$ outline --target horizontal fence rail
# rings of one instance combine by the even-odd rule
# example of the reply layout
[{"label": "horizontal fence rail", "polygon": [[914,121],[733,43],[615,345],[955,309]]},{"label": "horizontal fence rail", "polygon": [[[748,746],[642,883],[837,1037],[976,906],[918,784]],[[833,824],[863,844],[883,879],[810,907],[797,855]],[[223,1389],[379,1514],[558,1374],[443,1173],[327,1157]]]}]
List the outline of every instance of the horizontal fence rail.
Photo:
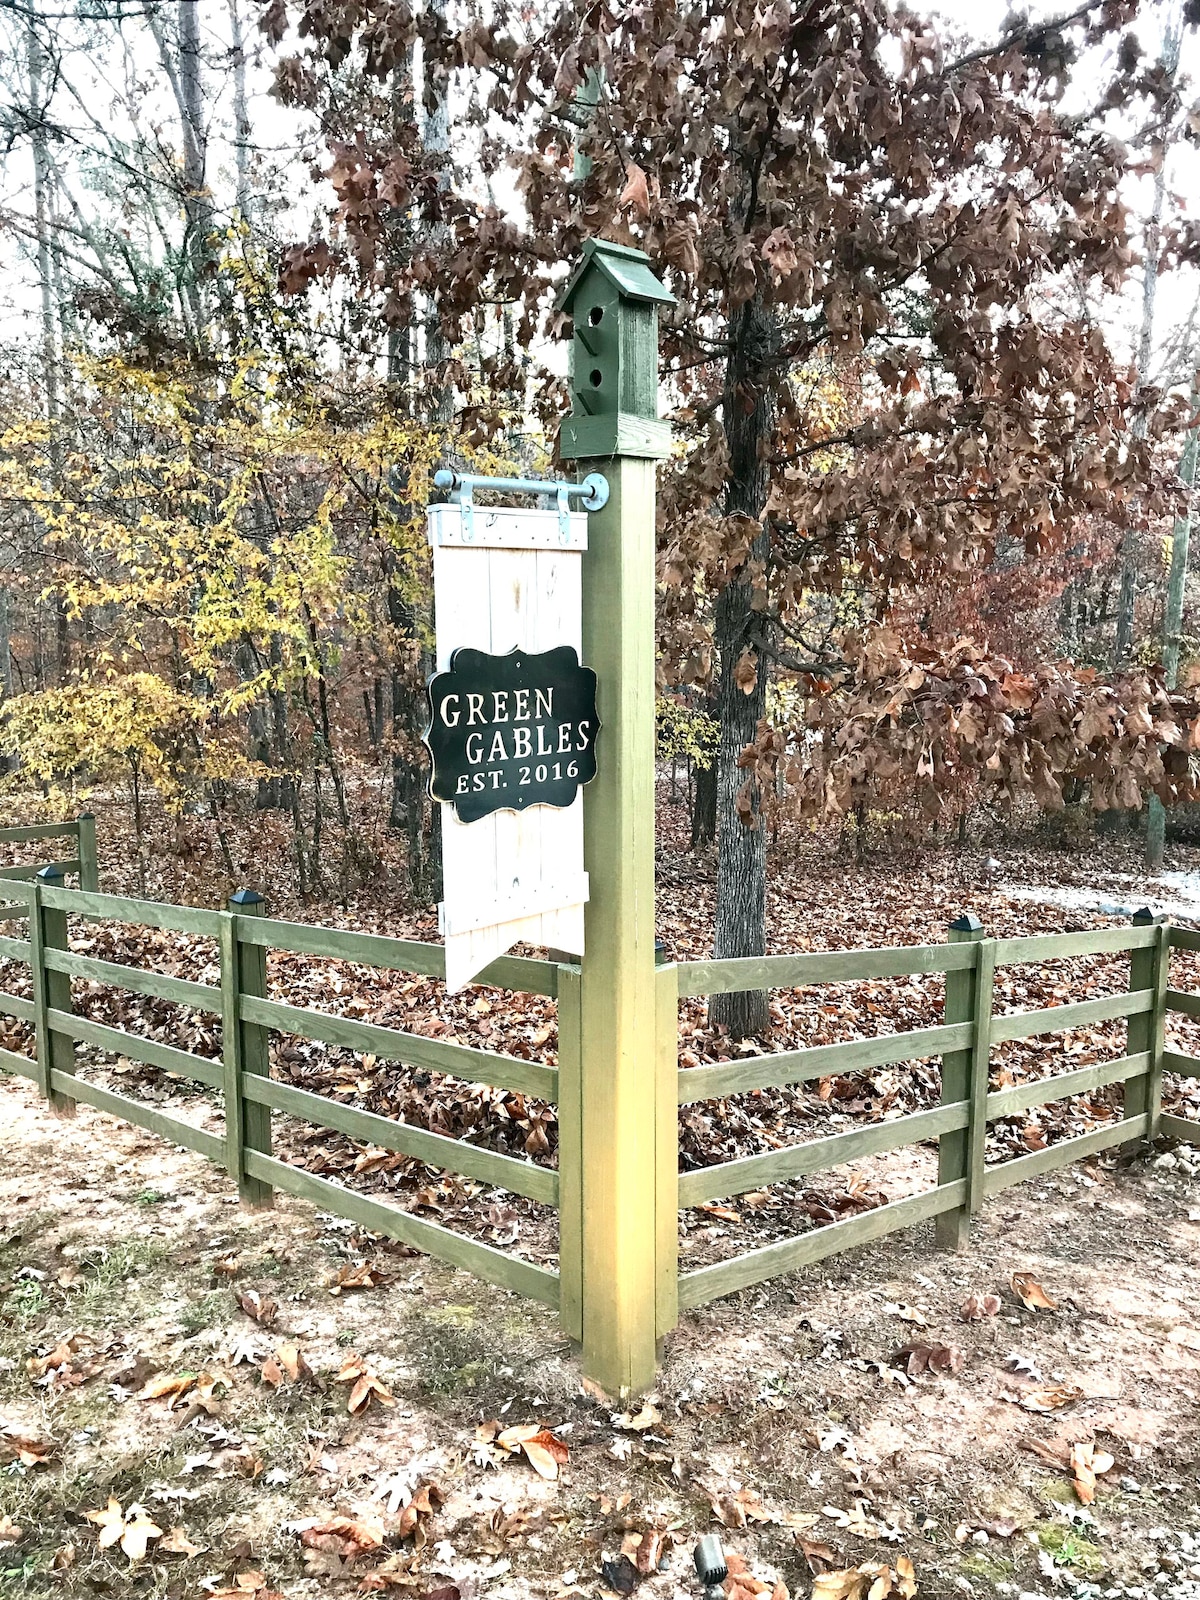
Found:
[{"label": "horizontal fence rail", "polygon": [[[1161,1112],[1162,1073],[1200,1079],[1200,1057],[1164,1048],[1165,1014],[1200,1016],[1200,996],[1168,984],[1170,950],[1200,951],[1200,931],[1170,928],[1140,913],[1133,926],[991,940],[969,916],[953,924],[948,943],[672,964],[659,970],[655,1058],[670,1119],[657,1134],[665,1160],[651,1226],[663,1247],[655,1316],[659,1334],[673,1327],[678,1307],[692,1307],[931,1220],[941,1245],[962,1245],[973,1213],[987,1197],[1099,1152],[1160,1134],[1200,1144],[1200,1121]],[[93,822],[83,818],[39,828],[0,830],[0,843],[75,840],[74,854],[44,865],[0,869],[0,959],[29,970],[33,996],[0,992],[0,1014],[34,1030],[36,1053],[0,1048],[0,1071],[26,1077],[61,1110],[81,1101],[224,1165],[246,1202],[267,1204],[278,1189],[557,1309],[566,1332],[579,1338],[581,1286],[589,1269],[580,1244],[585,1165],[578,967],[505,955],[476,980],[557,1000],[561,1067],[270,997],[268,956],[274,951],[442,978],[445,970],[441,945],[268,918],[259,895],[243,890],[220,912],[100,892]],[[559,1170],[344,1103],[271,1076],[271,1040],[282,1034],[560,1105]],[[945,1018],[930,1026],[679,1069],[678,997],[925,976],[945,981]],[[560,1211],[558,1272],[280,1159],[271,1146],[275,1113]],[[678,1173],[677,1107],[712,1102],[935,1057],[941,1062],[941,1102],[924,1109]],[[916,1145],[937,1147],[937,1180],[920,1192],[708,1265],[677,1271],[677,1211],[798,1180]],[[70,918],[139,926],[213,940],[219,982],[201,982],[72,951],[67,937]],[[1097,956],[1128,956],[1128,982],[1119,991],[1028,1010],[996,1011],[996,968]],[[217,1059],[81,1015],[75,1002],[97,987],[153,998],[221,1019],[221,1051]],[[224,1129],[216,1131],[78,1076],[78,1045],[126,1057],[200,1086],[224,1108]],[[1109,1023],[1124,1023],[1125,1047],[1115,1058],[992,1089],[989,1077],[992,1046]],[[1075,1136],[1027,1154],[986,1162],[987,1128],[1050,1102],[1120,1088],[1124,1104]]]},{"label": "horizontal fence rail", "polygon": [[[694,996],[753,988],[870,980],[938,973],[946,974],[946,1021],[938,1026],[678,1070],[678,1100],[683,1105],[865,1071],[881,1066],[940,1055],[943,1067],[942,1103],[934,1108],[681,1173],[678,1186],[678,1205],[694,1206],[830,1170],[843,1164],[935,1139],[940,1147],[938,1183],[924,1192],[679,1276],[679,1305],[694,1306],[928,1219],[936,1219],[940,1242],[961,1243],[970,1214],[984,1198],[1025,1180],[1159,1131],[1200,1144],[1200,1122],[1161,1115],[1159,1083],[1163,1069],[1200,1077],[1200,1059],[1163,1051],[1162,1022],[1166,1008],[1200,1016],[1200,998],[1165,987],[1169,945],[1200,950],[1200,933],[1174,930],[1141,917],[1132,927],[992,940],[967,918],[948,944],[688,963],[678,966],[679,995]],[[1122,992],[1025,1011],[995,1013],[992,977],[997,966],[1062,960],[1101,954],[1129,954],[1130,984]],[[1127,1050],[1115,1059],[991,1091],[987,1080],[992,1045],[1119,1020],[1126,1021]],[[987,1124],[1062,1099],[1115,1086],[1125,1088],[1126,1112],[1115,1120],[1027,1155],[984,1164]]]},{"label": "horizontal fence rail", "polygon": [[[559,1303],[559,1274],[281,1160],[271,1153],[270,1113],[274,1111],[557,1209],[560,1175],[553,1169],[338,1102],[269,1077],[268,1039],[277,1032],[552,1102],[558,1096],[558,1070],[554,1066],[273,1000],[266,995],[266,955],[273,949],[437,976],[445,972],[441,946],[267,919],[257,895],[237,895],[226,912],[61,887],[66,864],[27,868],[3,883],[0,892],[21,901],[1,908],[0,920],[28,919],[30,937],[0,939],[0,957],[32,968],[34,998],[0,993],[0,1012],[35,1027],[37,1059],[0,1049],[0,1070],[31,1078],[60,1109],[81,1101],[224,1165],[248,1199],[266,1204],[278,1188],[554,1307]],[[220,984],[202,983],[69,951],[66,921],[73,916],[212,938],[217,945]],[[217,1060],[76,1014],[71,981],[167,1000],[222,1019],[222,1058]],[[221,1134],[80,1077],[75,1070],[75,1046],[82,1043],[159,1069],[218,1092],[224,1101],[225,1131]],[[554,996],[559,968],[549,962],[506,957],[490,966],[481,979]]]}]

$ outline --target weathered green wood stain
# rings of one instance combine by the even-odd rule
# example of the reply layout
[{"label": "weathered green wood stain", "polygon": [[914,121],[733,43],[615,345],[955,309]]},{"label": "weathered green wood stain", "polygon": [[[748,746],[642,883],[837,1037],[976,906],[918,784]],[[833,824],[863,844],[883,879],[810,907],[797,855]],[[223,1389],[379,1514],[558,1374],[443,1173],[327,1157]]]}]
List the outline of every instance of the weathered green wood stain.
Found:
[{"label": "weathered green wood stain", "polygon": [[886,1152],[968,1126],[968,1107],[965,1100],[953,1105],[945,1105],[845,1132],[695,1170],[680,1175],[678,1186],[680,1206],[691,1206],[825,1170],[867,1156]]},{"label": "weathered green wood stain", "polygon": [[289,1004],[243,996],[238,1013],[245,1020],[286,1033],[312,1039],[416,1067],[452,1074],[465,1080],[513,1090],[553,1101],[558,1090],[558,1070],[546,1065],[381,1026]]},{"label": "weathered green wood stain", "polygon": [[979,1060],[977,1052],[982,1029],[984,1088],[986,1094],[987,1052],[991,1038],[983,1012],[985,1001],[990,1015],[991,997],[991,975],[994,970],[994,950],[977,918],[967,915],[952,923],[949,934],[952,944],[971,951],[971,965],[947,973],[945,991],[945,1015],[947,1024],[969,1027],[970,1036],[965,1048],[942,1053],[941,1096],[942,1105],[968,1103],[968,1120],[961,1128],[943,1133],[939,1138],[938,1183],[941,1188],[963,1181],[963,1205],[939,1214],[934,1228],[938,1248],[961,1249],[968,1242],[971,1206],[972,1121],[977,1099],[972,1087]]},{"label": "weathered green wood stain", "polygon": [[185,1148],[191,1149],[220,1165],[223,1155],[223,1142],[219,1136],[186,1123],[140,1101],[136,1101],[71,1074],[51,1070],[51,1087],[53,1091],[134,1124]]},{"label": "weathered green wood stain", "polygon": [[48,1024],[54,1031],[74,1040],[157,1067],[165,1071],[218,1088],[223,1087],[223,1076],[220,1064],[190,1052],[73,1014],[51,1009],[47,1015]]},{"label": "weathered green wood stain", "polygon": [[960,1205],[966,1193],[966,1179],[961,1179],[942,1187],[934,1187],[924,1192],[786,1240],[780,1241],[724,1262],[683,1273],[679,1281],[679,1307],[691,1307],[810,1264],[916,1224]]},{"label": "weathered green wood stain", "polygon": [[973,1037],[972,1023],[958,1023],[750,1058],[719,1065],[681,1069],[678,1074],[678,1095],[680,1104],[689,1104],[772,1087],[785,1087],[827,1076],[861,1071],[900,1061],[923,1059],[951,1050],[970,1047]]},{"label": "weathered green wood stain", "polygon": [[250,1173],[265,1185],[297,1195],[323,1209],[348,1218],[368,1229],[401,1240],[417,1249],[469,1271],[480,1278],[556,1307],[558,1300],[558,1274],[389,1205],[271,1157],[249,1150],[246,1159]]},{"label": "weathered green wood stain", "polygon": [[185,980],[148,970],[79,955],[63,950],[46,950],[45,964],[54,971],[120,988],[130,992],[156,996],[214,1015],[221,1015],[221,992],[218,987]]},{"label": "weathered green wood stain", "polygon": [[409,1155],[437,1169],[458,1173],[553,1206],[558,1205],[559,1191],[558,1173],[534,1163],[472,1145],[465,1140],[438,1134],[355,1107],[340,1104],[327,1098],[272,1079],[248,1076],[243,1080],[242,1091],[244,1099],[340,1132],[371,1145]]}]

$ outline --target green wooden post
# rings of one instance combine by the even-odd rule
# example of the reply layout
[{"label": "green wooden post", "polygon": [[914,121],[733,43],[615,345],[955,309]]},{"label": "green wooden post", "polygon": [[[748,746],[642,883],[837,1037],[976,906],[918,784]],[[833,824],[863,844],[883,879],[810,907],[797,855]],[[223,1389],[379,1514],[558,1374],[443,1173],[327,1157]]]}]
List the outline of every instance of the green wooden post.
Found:
[{"label": "green wooden post", "polygon": [[581,970],[574,965],[559,965],[557,997],[559,1097],[558,1106],[559,1240],[559,1318],[564,1332],[578,1343],[583,1339],[582,1282],[583,1218]]},{"label": "green wooden post", "polygon": [[674,963],[659,965],[656,974],[655,1084],[656,1104],[656,1331],[660,1340],[676,1326],[678,1319],[678,1248],[679,1226],[678,1123],[678,968]]},{"label": "green wooden post", "polygon": [[93,813],[84,813],[77,818],[77,854],[79,862],[79,887],[86,892],[99,892],[96,822]]},{"label": "green wooden post", "polygon": [[51,1071],[74,1075],[75,1047],[72,1038],[53,1029],[49,1011],[72,1012],[71,977],[47,967],[44,957],[47,950],[68,950],[67,913],[60,908],[47,906],[43,901],[42,890],[66,887],[63,874],[57,867],[47,866],[39,871],[35,880],[29,921],[30,951],[39,1085],[51,1106],[59,1115],[72,1115],[75,1109],[75,1101],[52,1086]]},{"label": "green wooden post", "polygon": [[260,1209],[272,1206],[274,1192],[271,1186],[245,1172],[244,1152],[248,1149],[269,1155],[271,1151],[271,1108],[245,1099],[242,1090],[243,1075],[252,1073],[269,1078],[269,1030],[263,1025],[244,1021],[239,1013],[241,996],[267,997],[266,948],[242,941],[238,936],[240,918],[264,915],[265,901],[257,891],[246,889],[235,892],[229,899],[230,914],[223,921],[220,938],[222,1009],[222,1041],[226,1135],[226,1165],[244,1204]]},{"label": "green wooden post", "polygon": [[949,942],[975,942],[981,945],[973,966],[946,973],[945,1023],[974,1023],[973,1042],[965,1048],[943,1054],[941,1103],[968,1102],[968,1126],[939,1136],[938,1185],[966,1179],[968,1193],[963,1205],[938,1215],[934,1223],[938,1248],[960,1250],[968,1244],[972,1203],[977,1204],[981,1194],[988,1076],[990,1019],[995,947],[993,941],[985,941],[982,923],[972,914],[963,914],[950,925]]},{"label": "green wooden post", "polygon": [[676,1092],[672,1076],[669,1106],[656,1036],[658,1005],[654,945],[655,576],[655,462],[669,454],[669,428],[657,417],[657,318],[659,305],[674,303],[639,251],[592,239],[560,302],[573,316],[572,414],[562,425],[559,452],[583,473],[602,472],[611,488],[608,504],[591,515],[583,573],[583,658],[598,674],[598,774],[585,795],[585,864],[591,880],[579,990],[580,1062],[579,1318],[585,1372],[614,1396],[647,1388],[655,1379],[656,1344],[672,1298],[660,1292],[660,1266],[667,1230],[660,1222],[663,1195],[676,1184]]},{"label": "green wooden post", "polygon": [[[1124,1097],[1124,1116],[1129,1117],[1148,1113],[1150,1118],[1146,1139],[1158,1136],[1161,1118],[1161,1098],[1165,1021],[1165,995],[1168,983],[1170,947],[1168,923],[1157,922],[1155,943],[1131,952],[1129,987],[1131,991],[1151,989],[1153,997],[1152,1009],[1128,1017],[1126,1054],[1150,1053],[1149,1071],[1143,1076],[1126,1082]],[[1135,927],[1155,926],[1157,920],[1150,908],[1142,908],[1131,918]]]}]

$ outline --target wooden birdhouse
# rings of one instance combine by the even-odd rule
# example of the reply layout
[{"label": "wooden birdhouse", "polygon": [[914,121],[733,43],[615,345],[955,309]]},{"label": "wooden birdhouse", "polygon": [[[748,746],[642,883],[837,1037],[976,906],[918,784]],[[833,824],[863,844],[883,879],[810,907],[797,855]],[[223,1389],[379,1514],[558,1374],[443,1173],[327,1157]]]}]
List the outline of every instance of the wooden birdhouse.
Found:
[{"label": "wooden birdhouse", "polygon": [[582,260],[559,299],[559,307],[573,318],[571,414],[561,425],[560,454],[574,460],[622,455],[661,458],[670,452],[670,428],[658,416],[657,375],[658,307],[677,303],[651,270],[648,257],[642,251],[601,240],[586,241]]}]

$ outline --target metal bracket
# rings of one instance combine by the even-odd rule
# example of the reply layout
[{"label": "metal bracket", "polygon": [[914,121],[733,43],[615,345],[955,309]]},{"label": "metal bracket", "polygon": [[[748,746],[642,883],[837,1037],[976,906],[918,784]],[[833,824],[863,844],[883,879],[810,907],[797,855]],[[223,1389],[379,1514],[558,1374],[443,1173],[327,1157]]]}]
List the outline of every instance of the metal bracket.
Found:
[{"label": "metal bracket", "polygon": [[553,498],[557,509],[560,540],[565,544],[570,538],[570,499],[577,496],[584,511],[601,510],[608,502],[610,491],[607,479],[601,473],[590,473],[579,483],[562,480],[533,480],[469,475],[444,467],[436,472],[433,479],[434,487],[449,494],[450,501],[461,506],[464,539],[470,541],[474,536],[474,489],[481,488],[503,493],[531,494]]}]

